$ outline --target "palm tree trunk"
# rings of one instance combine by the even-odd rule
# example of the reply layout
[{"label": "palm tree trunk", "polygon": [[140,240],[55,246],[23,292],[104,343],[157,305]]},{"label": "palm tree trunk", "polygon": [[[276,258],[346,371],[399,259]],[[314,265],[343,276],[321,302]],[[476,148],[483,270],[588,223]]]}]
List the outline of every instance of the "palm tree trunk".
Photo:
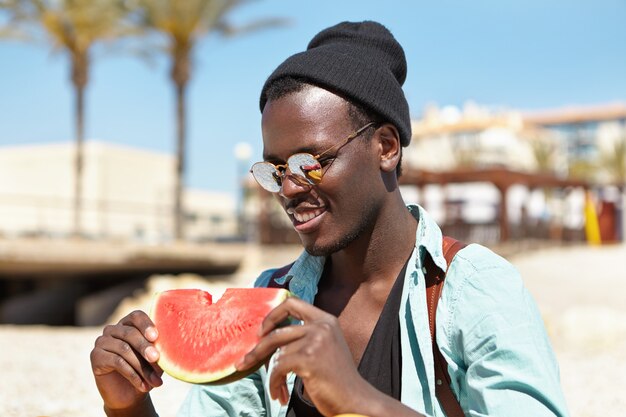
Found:
[{"label": "palm tree trunk", "polygon": [[176,163],[175,172],[174,203],[174,235],[176,240],[181,240],[185,238],[184,227],[184,216],[183,195],[184,183],[185,161],[186,121],[185,103],[186,89],[186,82],[181,83],[176,83],[176,97],[177,107],[176,111],[177,129]]},{"label": "palm tree trunk", "polygon": [[83,155],[84,131],[84,97],[85,87],[79,84],[75,85],[75,137],[76,143],[74,167],[75,184],[73,208],[73,232],[74,236],[81,236],[83,231],[82,228],[82,193],[83,189],[82,185],[84,160]]}]

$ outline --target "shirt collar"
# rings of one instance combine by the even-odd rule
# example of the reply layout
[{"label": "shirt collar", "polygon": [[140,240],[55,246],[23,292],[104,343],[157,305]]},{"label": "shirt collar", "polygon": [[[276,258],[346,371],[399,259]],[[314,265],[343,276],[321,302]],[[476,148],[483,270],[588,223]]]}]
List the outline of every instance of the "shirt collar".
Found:
[{"label": "shirt collar", "polygon": [[[427,211],[418,205],[407,205],[408,209],[418,222],[416,233],[415,247],[417,248],[419,256],[416,257],[416,267],[419,268],[423,265],[424,258],[427,252],[431,257],[436,266],[445,272],[447,264],[443,255],[442,243],[443,239],[441,231],[439,227]],[[325,262],[325,257],[313,256],[303,251],[292,267],[287,275],[280,280],[289,280],[289,289],[299,297],[308,302],[313,302],[315,296],[317,292],[317,286],[322,274]]]},{"label": "shirt collar", "polygon": [[428,253],[437,267],[439,267],[442,271],[446,271],[447,265],[443,253],[443,236],[440,228],[428,212],[418,205],[408,205],[409,212],[418,220],[418,226],[416,232],[416,240],[415,245],[419,252],[418,262],[423,263],[425,254]]},{"label": "shirt collar", "polygon": [[289,290],[305,301],[313,303],[317,290],[318,284],[322,274],[326,258],[321,256],[314,256],[309,254],[305,251],[303,251],[290,270],[284,279],[289,281]]}]

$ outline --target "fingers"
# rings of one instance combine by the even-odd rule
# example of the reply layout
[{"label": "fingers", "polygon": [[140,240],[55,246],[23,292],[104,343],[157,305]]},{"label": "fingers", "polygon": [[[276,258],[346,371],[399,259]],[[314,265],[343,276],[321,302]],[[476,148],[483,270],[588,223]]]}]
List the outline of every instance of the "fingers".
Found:
[{"label": "fingers", "polygon": [[273,353],[277,349],[305,336],[307,332],[307,325],[295,326],[295,325],[280,327],[288,318],[294,318],[310,324],[317,323],[323,323],[336,324],[336,318],[312,305],[305,302],[299,299],[293,297],[286,300],[270,312],[263,322],[259,332],[262,338],[255,348],[245,356],[241,362],[235,366],[240,370],[245,370],[262,361]]},{"label": "fingers", "polygon": [[161,376],[163,372],[156,363],[160,355],[152,343],[159,336],[152,322],[145,313],[137,311],[130,314],[124,318],[116,325],[105,326],[102,336],[97,339],[91,355],[92,368],[95,376],[101,376],[116,372],[125,378],[139,391],[147,392],[153,387],[162,385]]},{"label": "fingers", "polygon": [[246,355],[240,363],[236,365],[238,370],[244,370],[249,368],[262,361],[273,353],[279,348],[288,344],[305,336],[307,331],[305,326],[297,326],[293,325],[276,329],[262,338],[255,348]]},{"label": "fingers", "polygon": [[139,310],[135,310],[120,320],[119,324],[134,327],[140,331],[147,341],[154,342],[158,337],[158,332],[154,324],[148,315],[144,312]]},{"label": "fingers", "polygon": [[146,331],[142,331],[135,326],[124,324],[124,319],[117,325],[106,326],[103,332],[103,336],[106,336],[120,340],[129,345],[133,350],[137,352],[149,363],[154,363],[158,361],[159,357],[159,353],[150,341],[145,336]]},{"label": "fingers", "polygon": [[306,323],[335,317],[306,302],[295,297],[290,297],[284,301],[270,312],[264,320],[259,333],[262,337],[278,327],[291,317]]},{"label": "fingers", "polygon": [[269,385],[271,398],[279,400],[285,406],[289,400],[289,392],[287,386],[286,380],[288,373],[293,372],[302,378],[306,376],[301,375],[306,372],[301,366],[300,360],[303,352],[306,348],[307,342],[305,339],[301,339],[291,344],[279,349],[273,357],[273,365],[270,377]]},{"label": "fingers", "polygon": [[[332,359],[333,353],[337,347],[343,347],[336,336],[336,323],[325,321],[319,321],[308,325],[298,327],[302,328],[303,336],[288,344],[281,346],[278,352],[272,358],[273,364],[271,372],[269,385],[272,398],[282,399],[283,392],[286,391],[286,378],[288,373],[293,372],[305,381],[314,376],[315,373],[319,373],[321,366],[320,359],[324,358],[324,365],[331,367],[333,372],[339,371],[341,363]],[[352,359],[349,353],[343,359],[352,365]]]},{"label": "fingers", "polygon": [[97,347],[93,352],[93,356],[100,356],[97,360],[97,365],[93,368],[94,375],[99,376],[105,375],[112,372],[118,373],[131,383],[139,391],[147,392],[153,387],[162,385],[162,381],[156,370],[137,352],[126,342],[110,337],[101,336],[101,339],[97,340]]}]

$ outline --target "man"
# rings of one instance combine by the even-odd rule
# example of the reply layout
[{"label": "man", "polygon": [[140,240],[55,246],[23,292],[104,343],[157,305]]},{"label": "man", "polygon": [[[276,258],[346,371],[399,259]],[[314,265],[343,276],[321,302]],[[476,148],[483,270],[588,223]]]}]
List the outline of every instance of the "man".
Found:
[{"label": "man", "polygon": [[[318,33],[305,51],[289,58],[270,75],[261,93],[264,161],[254,165],[251,172],[264,188],[275,193],[300,237],[305,251],[289,269],[265,271],[257,280],[255,286],[286,286],[297,295],[274,309],[262,324],[262,341],[237,365],[241,371],[273,353],[269,364],[247,378],[231,384],[214,387],[194,385],[181,410],[181,416],[331,416],[343,413],[359,413],[370,416],[396,416],[445,415],[434,389],[443,382],[434,378],[425,285],[428,269],[446,270],[440,229],[421,207],[404,205],[398,186],[402,146],[408,145],[411,135],[409,111],[401,86],[407,73],[404,51],[386,28],[374,22],[342,23]],[[563,416],[567,413],[559,384],[558,369],[539,314],[516,271],[506,261],[479,245],[469,245],[458,253],[451,264],[436,315],[436,339],[447,364],[451,388],[465,415],[475,416]],[[152,344],[159,335],[145,313],[135,311],[114,326],[107,326],[91,354],[93,370],[108,416],[156,416],[147,392],[161,385],[157,351]],[[303,324],[276,328],[288,316],[301,320]]]}]

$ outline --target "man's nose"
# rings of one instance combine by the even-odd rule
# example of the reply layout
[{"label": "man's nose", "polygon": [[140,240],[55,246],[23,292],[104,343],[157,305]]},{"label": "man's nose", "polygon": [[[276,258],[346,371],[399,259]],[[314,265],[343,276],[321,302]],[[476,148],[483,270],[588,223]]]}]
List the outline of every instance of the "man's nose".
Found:
[{"label": "man's nose", "polygon": [[304,179],[300,178],[296,175],[292,174],[289,169],[285,171],[279,193],[280,196],[286,198],[293,198],[299,194],[304,193],[309,191],[311,186]]}]

